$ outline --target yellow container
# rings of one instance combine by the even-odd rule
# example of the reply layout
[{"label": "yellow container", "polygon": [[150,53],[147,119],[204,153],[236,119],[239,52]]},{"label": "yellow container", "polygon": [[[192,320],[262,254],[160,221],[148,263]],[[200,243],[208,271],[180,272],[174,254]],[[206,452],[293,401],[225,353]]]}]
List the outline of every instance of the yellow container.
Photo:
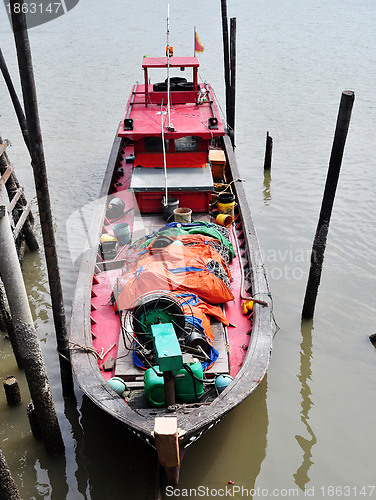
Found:
[{"label": "yellow container", "polygon": [[235,200],[235,196],[231,193],[225,192],[223,193],[219,193],[218,198],[217,206],[220,213],[221,214],[228,214],[232,216],[233,219],[234,217]]},{"label": "yellow container", "polygon": [[216,218],[216,222],[220,225],[227,227],[231,226],[233,219],[232,215],[228,214],[220,213]]}]

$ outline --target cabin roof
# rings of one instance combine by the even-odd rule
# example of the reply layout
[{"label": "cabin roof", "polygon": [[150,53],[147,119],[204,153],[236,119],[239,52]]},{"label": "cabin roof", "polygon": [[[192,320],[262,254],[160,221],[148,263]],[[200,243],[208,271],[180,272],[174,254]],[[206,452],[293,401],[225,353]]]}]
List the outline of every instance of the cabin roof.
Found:
[{"label": "cabin roof", "polygon": [[[169,58],[169,67],[190,67],[195,68],[193,67],[199,68],[199,63],[197,57],[175,57],[173,56]],[[144,57],[143,59],[142,68],[167,68],[167,57]]]},{"label": "cabin roof", "polygon": [[[184,137],[182,136],[193,135],[209,140],[213,137],[222,136],[225,134],[224,128],[219,116],[219,111],[214,99],[214,96],[210,87],[210,96],[212,104],[208,101],[201,104],[196,104],[196,102],[174,103],[175,97],[171,93],[171,122],[174,130],[167,130],[168,120],[166,109],[167,107],[167,98],[166,94],[163,103],[163,112],[164,132],[166,139]],[[138,84],[133,89],[126,108],[126,118],[132,120],[132,125],[128,129],[124,127],[124,119],[120,124],[118,132],[119,136],[137,140],[147,136],[161,136],[161,103],[149,103],[145,104],[145,85]],[[209,128],[209,119],[213,118],[213,109],[218,120],[217,128]],[[148,92],[150,96],[155,95],[150,84]]]}]

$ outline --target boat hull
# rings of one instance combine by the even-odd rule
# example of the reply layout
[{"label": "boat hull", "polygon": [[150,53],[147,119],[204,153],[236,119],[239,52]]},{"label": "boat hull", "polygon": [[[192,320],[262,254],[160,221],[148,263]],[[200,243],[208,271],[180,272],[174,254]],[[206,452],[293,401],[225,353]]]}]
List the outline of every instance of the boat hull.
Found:
[{"label": "boat hull", "polygon": [[[154,448],[156,447],[154,436],[155,420],[156,411],[152,409],[140,411],[132,409],[109,385],[98,368],[97,357],[93,355],[93,338],[92,331],[93,323],[91,306],[94,276],[96,271],[98,248],[107,207],[107,197],[110,192],[123,144],[122,137],[115,137],[99,198],[89,231],[91,242],[90,248],[83,256],[80,267],[72,311],[70,334],[72,367],[80,388],[97,406],[123,423],[125,427]],[[158,416],[175,417],[177,421],[180,456],[204,433],[217,424],[228,412],[239,404],[255,390],[265,375],[269,362],[272,347],[273,321],[270,305],[266,306],[255,302],[253,310],[252,331],[243,361],[232,383],[221,392],[210,404],[187,407],[182,405],[172,412],[168,409],[158,409]],[[227,161],[227,177],[233,181],[233,188],[237,202],[237,214],[234,225],[233,238],[237,238],[246,277],[246,284],[254,297],[260,301],[271,302],[259,245],[242,182],[238,181],[239,173],[230,139],[226,134],[223,138],[223,145]],[[176,468],[172,468],[171,474],[176,476]]]}]

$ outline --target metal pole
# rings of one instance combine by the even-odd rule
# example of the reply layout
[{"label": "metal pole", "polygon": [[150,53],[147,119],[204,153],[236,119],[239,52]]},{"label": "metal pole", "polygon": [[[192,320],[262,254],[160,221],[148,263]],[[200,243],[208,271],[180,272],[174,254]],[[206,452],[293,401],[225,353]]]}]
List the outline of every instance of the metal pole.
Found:
[{"label": "metal pole", "polygon": [[323,261],[332,210],[345,146],[355,95],[353,91],[344,91],[342,94],[330,160],[320,214],[312,249],[311,260],[311,264],[304,302],[302,313],[303,319],[309,319],[313,318],[318,289],[320,284]]},{"label": "metal pole", "polygon": [[229,114],[230,92],[230,71],[229,48],[228,20],[227,17],[227,0],[221,0],[222,26],[223,42],[224,64],[225,87],[226,101],[226,121],[229,122]]},{"label": "metal pole", "polygon": [[[168,130],[172,129],[171,120],[170,99],[170,55],[169,34],[169,3],[168,5],[167,26],[167,44],[166,48],[167,54],[166,53],[167,59],[167,102],[168,122]],[[166,198],[166,202],[167,204],[167,200]]]},{"label": "metal pole", "polygon": [[[32,64],[32,60],[25,15],[23,11],[23,0],[10,0],[12,21],[24,101],[24,105],[29,135],[30,149],[42,231],[46,259],[54,322],[56,334],[63,393],[63,397],[70,397],[74,394],[74,390],[70,359],[68,338],[62,290],[53,224],[53,220],[50,203],[47,175],[37,104],[36,90]],[[15,12],[15,5],[21,6]]]},{"label": "metal pole", "polygon": [[264,162],[264,171],[267,170],[271,170],[272,157],[273,141],[272,137],[270,136],[268,131],[267,130],[266,140],[266,144]]},{"label": "metal pole", "polygon": [[236,18],[231,18],[230,21],[230,88],[229,97],[230,97],[228,122],[229,134],[231,138],[233,148],[235,144],[235,107],[236,85]]}]

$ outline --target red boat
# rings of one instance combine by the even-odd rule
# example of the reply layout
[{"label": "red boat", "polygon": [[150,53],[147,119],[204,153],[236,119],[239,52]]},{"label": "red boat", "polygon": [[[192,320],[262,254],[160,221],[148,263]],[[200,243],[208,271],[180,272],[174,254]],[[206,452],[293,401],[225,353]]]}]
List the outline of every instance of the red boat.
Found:
[{"label": "red boat", "polygon": [[[81,389],[94,403],[120,421],[129,429],[155,449],[170,481],[177,483],[181,460],[186,449],[254,391],[264,377],[270,358],[273,328],[269,292],[258,242],[230,139],[221,121],[211,85],[198,82],[199,63],[196,57],[174,57],[168,48],[167,57],[143,58],[144,84],[134,84],[126,106],[126,113],[117,131],[90,233],[91,249],[82,259],[73,306],[70,339],[72,366]],[[151,83],[152,71],[162,69],[168,77],[162,82]]]}]

